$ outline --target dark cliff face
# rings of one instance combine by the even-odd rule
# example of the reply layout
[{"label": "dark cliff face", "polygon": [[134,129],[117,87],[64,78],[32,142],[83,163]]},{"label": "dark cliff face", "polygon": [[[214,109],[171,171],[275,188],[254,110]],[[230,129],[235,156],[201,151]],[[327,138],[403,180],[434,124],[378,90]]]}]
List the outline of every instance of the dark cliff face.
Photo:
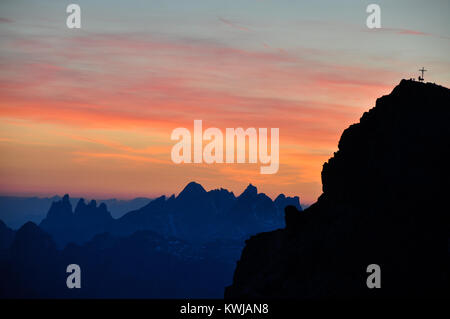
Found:
[{"label": "dark cliff face", "polygon": [[[225,297],[306,298],[337,297],[383,297],[442,296],[448,292],[448,245],[449,231],[447,186],[449,181],[450,129],[450,90],[434,84],[402,80],[391,94],[378,99],[375,107],[363,115],[359,123],[352,125],[343,132],[339,144],[339,150],[324,164],[322,173],[323,193],[315,204],[301,212],[292,207],[286,209],[286,229],[259,234],[248,240],[236,269],[233,284],[225,290]],[[378,264],[381,268],[381,289],[369,289],[365,283],[369,274],[365,271],[370,264]]]}]

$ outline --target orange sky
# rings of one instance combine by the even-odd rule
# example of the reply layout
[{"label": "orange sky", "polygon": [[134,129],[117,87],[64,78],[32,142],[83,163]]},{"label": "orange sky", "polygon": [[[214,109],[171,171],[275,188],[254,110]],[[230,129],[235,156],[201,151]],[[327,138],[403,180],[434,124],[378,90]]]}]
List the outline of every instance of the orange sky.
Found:
[{"label": "orange sky", "polygon": [[[44,196],[69,193],[73,196],[126,198],[177,193],[190,181],[197,181],[207,189],[225,187],[239,194],[250,182],[272,197],[280,193],[300,196],[302,202],[313,203],[321,192],[320,172],[323,164],[336,150],[340,134],[350,124],[358,121],[363,112],[374,106],[376,98],[389,93],[402,77],[413,77],[418,66],[410,61],[381,52],[342,50],[304,44],[286,47],[271,44],[270,39],[250,41],[248,34],[257,30],[257,26],[236,28],[229,19],[218,18],[215,24],[233,40],[168,35],[155,32],[113,32],[82,30],[76,32],[45,30],[36,35],[15,19],[2,19],[0,67],[0,194]],[[229,127],[280,128],[280,169],[275,175],[259,175],[260,164],[173,164],[169,154],[175,142],[170,140],[171,131],[179,126],[193,130],[194,119],[202,119],[204,128],[215,127],[222,129]],[[422,34],[400,34],[386,32],[386,39],[394,36],[411,41]],[[354,34],[368,34],[357,27]],[[448,68],[448,62],[434,63]],[[340,30],[349,33],[347,25]],[[445,79],[448,74],[438,75]]]}]

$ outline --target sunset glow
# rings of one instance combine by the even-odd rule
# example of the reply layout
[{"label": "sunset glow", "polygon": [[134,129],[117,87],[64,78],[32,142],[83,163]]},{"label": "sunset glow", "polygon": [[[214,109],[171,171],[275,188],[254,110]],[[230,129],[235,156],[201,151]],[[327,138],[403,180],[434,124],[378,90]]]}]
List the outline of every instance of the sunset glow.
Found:
[{"label": "sunset glow", "polygon": [[[271,197],[281,193],[300,196],[302,202],[313,203],[321,192],[320,173],[324,162],[335,152],[341,132],[374,105],[377,98],[388,93],[403,78],[416,77],[422,64],[429,69],[427,80],[448,86],[450,82],[449,39],[447,17],[425,26],[414,15],[403,21],[389,18],[402,11],[402,4],[386,4],[385,29],[373,32],[365,27],[364,4],[350,8],[344,6],[323,12],[309,2],[295,5],[296,15],[289,3],[278,3],[276,12],[270,10],[276,1],[244,1],[240,4],[249,10],[215,1],[183,3],[183,8],[141,1],[127,9],[108,3],[108,10],[102,7],[107,1],[79,1],[85,21],[80,31],[65,28],[65,3],[45,1],[41,4],[24,2],[21,11],[19,5],[0,4],[0,188],[1,194],[45,196],[68,193],[74,196],[127,198],[177,193],[190,181],[196,181],[208,189],[224,187],[239,195],[250,182]],[[169,137],[175,127],[193,128],[194,119],[201,119],[205,127],[280,128],[280,165],[278,173],[273,175],[259,175],[259,164],[174,164],[169,156],[174,143]],[[419,44],[423,46],[407,57],[401,51]]]}]

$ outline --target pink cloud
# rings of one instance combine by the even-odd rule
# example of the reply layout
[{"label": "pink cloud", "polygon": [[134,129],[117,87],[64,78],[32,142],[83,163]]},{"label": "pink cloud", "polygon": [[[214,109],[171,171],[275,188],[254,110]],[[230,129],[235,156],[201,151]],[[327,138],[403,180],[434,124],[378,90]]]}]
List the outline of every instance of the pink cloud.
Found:
[{"label": "pink cloud", "polygon": [[384,27],[379,30],[382,30],[395,33],[397,34],[406,35],[410,35],[427,36],[431,36],[432,34],[424,32],[414,30],[397,28],[384,28]]},{"label": "pink cloud", "polygon": [[14,21],[8,18],[0,17],[0,23],[13,23]]},{"label": "pink cloud", "polygon": [[[309,50],[300,56],[244,50],[208,42],[161,41],[135,36],[78,36],[56,48],[52,61],[46,61],[44,54],[48,49],[40,46],[36,54],[42,61],[16,65],[5,63],[5,74],[0,76],[0,115],[51,122],[92,127],[112,127],[153,126],[169,132],[171,128],[190,124],[193,117],[205,119],[215,126],[230,127],[239,126],[283,127],[287,136],[308,139],[313,135],[315,141],[322,138],[330,142],[336,134],[333,123],[352,121],[361,110],[350,105],[359,97],[369,98],[392,85],[386,81],[399,76],[390,71],[345,66],[314,61]],[[317,101],[318,97],[327,97],[322,101]],[[110,52],[107,57],[102,52]]]},{"label": "pink cloud", "polygon": [[[284,159],[279,179],[280,185],[292,185],[298,177],[305,187],[320,187],[320,171],[322,163],[335,148],[340,134],[347,125],[358,120],[362,112],[374,104],[375,98],[386,93],[399,77],[394,71],[335,63],[332,56],[308,49],[299,49],[295,52],[271,52],[262,46],[260,51],[229,46],[211,41],[168,40],[144,35],[110,35],[92,34],[61,39],[39,38],[33,41],[12,41],[1,62],[0,87],[0,118],[24,119],[38,124],[55,124],[62,129],[54,134],[62,135],[65,130],[95,131],[104,130],[131,132],[148,129],[158,133],[147,147],[130,146],[111,137],[67,134],[65,138],[75,147],[68,156],[79,163],[95,166],[113,160],[129,168],[135,164],[150,165],[170,164],[170,132],[177,127],[191,128],[194,119],[202,119],[205,127],[217,127],[223,129],[230,127],[280,127],[281,145],[288,145],[280,151]],[[221,177],[231,174],[229,183],[249,179],[262,182],[266,179],[256,176],[258,170],[223,167],[215,172]],[[190,168],[178,174],[197,176],[197,172]],[[205,179],[212,174],[208,169]]]}]

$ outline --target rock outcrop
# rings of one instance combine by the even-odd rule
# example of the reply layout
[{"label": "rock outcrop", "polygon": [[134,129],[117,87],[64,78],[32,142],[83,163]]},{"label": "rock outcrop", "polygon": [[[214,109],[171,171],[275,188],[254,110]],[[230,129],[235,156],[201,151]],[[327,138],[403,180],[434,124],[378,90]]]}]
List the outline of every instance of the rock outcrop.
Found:
[{"label": "rock outcrop", "polygon": [[46,232],[50,234],[56,242],[60,248],[64,247],[67,243],[73,242],[80,243],[90,240],[94,235],[108,231],[111,227],[114,220],[108,211],[106,205],[103,203],[98,206],[95,199],[86,204],[83,198],[79,200],[75,208],[74,212],[72,212],[72,206],[67,194],[59,201],[53,202],[45,219],[43,219],[39,226]]},{"label": "rock outcrop", "polygon": [[[233,284],[225,290],[225,296],[232,298],[283,298],[398,297],[441,297],[448,294],[449,246],[448,194],[450,142],[450,89],[433,84],[402,80],[392,93],[377,100],[376,106],[362,116],[359,123],[352,125],[343,132],[336,152],[322,168],[323,193],[315,204],[301,212],[290,206],[286,210],[286,229],[259,234],[248,240],[236,268]],[[381,289],[369,289],[366,283],[368,275],[367,266],[375,263],[381,267]]]}]

